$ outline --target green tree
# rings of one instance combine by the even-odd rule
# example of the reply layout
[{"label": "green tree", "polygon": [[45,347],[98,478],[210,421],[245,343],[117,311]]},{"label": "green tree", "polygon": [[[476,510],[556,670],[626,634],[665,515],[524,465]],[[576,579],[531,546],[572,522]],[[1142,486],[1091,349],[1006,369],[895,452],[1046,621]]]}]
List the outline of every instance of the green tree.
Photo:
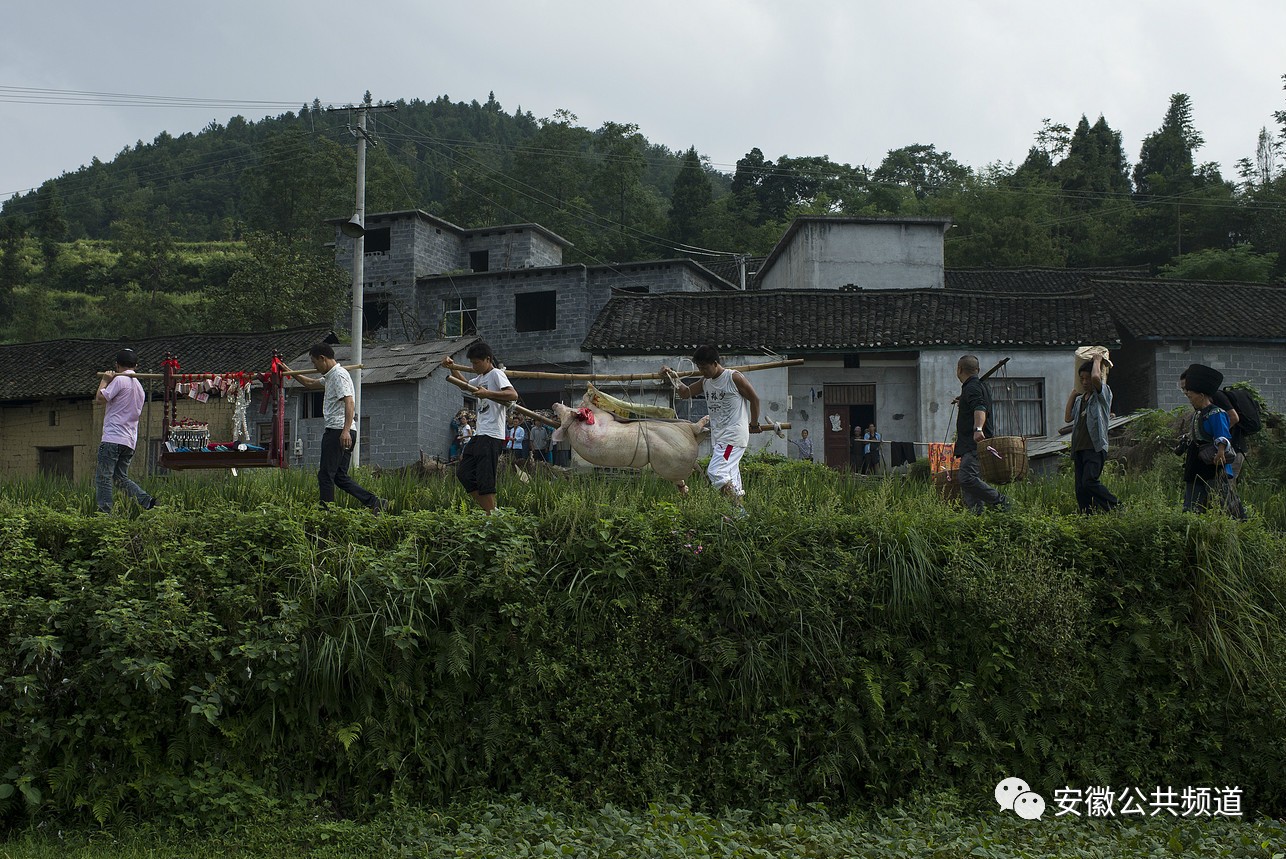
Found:
[{"label": "green tree", "polygon": [[23,284],[23,271],[21,255],[24,244],[25,222],[22,218],[15,216],[0,217],[0,319],[9,320],[14,310],[14,291]]},{"label": "green tree", "polygon": [[958,193],[939,199],[951,213],[957,226],[947,234],[944,246],[948,267],[985,267],[1062,266],[1065,262],[1065,253],[1050,227],[1057,222],[1051,215],[1051,207],[1056,205],[1055,185],[1034,180],[1029,173],[1020,177],[1018,171],[999,165],[992,165],[966,181]]},{"label": "green tree", "polygon": [[1217,163],[1196,165],[1194,153],[1205,141],[1195,126],[1191,101],[1185,93],[1175,93],[1160,128],[1143,140],[1139,161],[1134,170],[1135,198],[1139,208],[1134,230],[1142,261],[1160,265],[1176,256],[1209,248],[1228,248],[1231,236],[1236,235],[1237,217],[1233,186],[1222,179]]},{"label": "green tree", "polygon": [[57,184],[52,181],[45,181],[37,192],[36,209],[34,228],[39,240],[42,254],[48,268],[56,261],[61,243],[66,239],[67,225]]},{"label": "green tree", "polygon": [[1277,253],[1256,254],[1248,243],[1229,249],[1208,249],[1179,256],[1172,264],[1160,267],[1159,276],[1171,279],[1230,281],[1247,282],[1269,282],[1278,259]]},{"label": "green tree", "polygon": [[348,300],[349,277],[334,264],[333,255],[322,246],[298,234],[253,232],[247,235],[245,241],[248,254],[225,284],[215,286],[205,294],[205,325],[208,330],[241,330],[260,331],[311,324],[336,323]]},{"label": "green tree", "polygon": [[675,181],[670,203],[668,236],[677,244],[696,244],[699,240],[703,224],[713,200],[712,183],[694,147],[684,153],[682,166]]},{"label": "green tree", "polygon": [[[127,217],[113,223],[113,247],[120,256],[115,271],[116,287],[107,291],[107,302],[120,312],[119,319],[128,324],[129,330],[108,332],[109,336],[117,334],[149,337],[173,329],[176,321],[176,312],[167,294],[178,291],[179,283],[177,250],[171,229],[169,209],[162,205],[142,211],[147,195],[140,195],[138,208]],[[147,296],[146,302],[139,295]]]},{"label": "green tree", "polygon": [[645,169],[644,153],[646,141],[638,131],[637,125],[607,121],[594,135],[594,149],[598,156],[594,177],[594,201],[596,211],[610,226],[598,236],[598,254],[614,262],[639,258],[641,248],[638,234],[629,228],[633,222],[646,220],[646,203],[641,180]]},{"label": "green tree", "polygon": [[916,198],[921,200],[960,186],[971,174],[970,168],[954,160],[949,152],[938,153],[934,145],[923,145],[917,144],[889,151],[884,160],[872,176],[873,182],[909,188]]},{"label": "green tree", "polygon": [[1141,195],[1172,195],[1184,193],[1192,188],[1196,179],[1194,153],[1204,142],[1204,137],[1195,129],[1191,100],[1185,93],[1171,95],[1170,104],[1160,128],[1145,138],[1141,148],[1139,161],[1134,170],[1134,182],[1137,193]]},{"label": "green tree", "polygon": [[300,232],[309,234],[319,241],[329,236],[329,228],[324,225],[325,218],[353,212],[355,196],[355,150],[313,135],[301,127],[291,127],[270,136],[263,142],[257,163],[245,174],[246,220],[250,229],[288,234]]}]

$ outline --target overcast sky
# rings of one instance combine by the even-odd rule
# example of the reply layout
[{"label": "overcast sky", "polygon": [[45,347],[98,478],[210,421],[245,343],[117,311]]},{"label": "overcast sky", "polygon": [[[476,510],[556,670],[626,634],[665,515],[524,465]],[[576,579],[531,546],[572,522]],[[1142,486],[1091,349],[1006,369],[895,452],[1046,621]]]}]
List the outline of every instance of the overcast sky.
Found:
[{"label": "overcast sky", "polygon": [[[1235,160],[1253,156],[1260,127],[1278,132],[1271,112],[1284,109],[1286,3],[1281,0],[1078,0],[1062,3],[1022,0],[879,2],[872,0],[654,0],[626,3],[598,0],[477,0],[467,3],[420,0],[344,3],[333,0],[227,0],[197,4],[174,0],[46,0],[40,3],[5,3],[0,31],[0,200],[165,131],[177,135],[238,114],[254,120],[319,99],[325,104],[357,103],[368,88],[377,101],[437,97],[484,101],[492,91],[508,113],[520,106],[540,119],[566,108],[590,129],[609,121],[636,123],[648,140],[678,150],[691,146],[729,173],[738,158],[757,145],[767,157],[825,155],[839,162],[876,167],[890,148],[929,143],[975,169],[993,162],[1022,162],[1044,117],[1074,126],[1083,113],[1092,123],[1101,114],[1122,136],[1127,157],[1137,160],[1142,137],[1159,127],[1172,93],[1185,92],[1193,99],[1195,124],[1207,141],[1197,160],[1220,162],[1225,178],[1235,177]],[[67,91],[131,94],[210,103],[194,108],[102,104],[98,96],[67,104]]]}]

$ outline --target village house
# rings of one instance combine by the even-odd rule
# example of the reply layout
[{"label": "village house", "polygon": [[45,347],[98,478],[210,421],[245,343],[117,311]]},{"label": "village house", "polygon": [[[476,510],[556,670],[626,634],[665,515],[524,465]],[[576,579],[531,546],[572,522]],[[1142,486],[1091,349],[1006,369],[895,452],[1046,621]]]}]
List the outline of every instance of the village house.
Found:
[{"label": "village house", "polygon": [[[1005,362],[991,382],[1001,431],[1035,439],[1056,438],[1074,377],[1072,351],[1083,344],[1112,348],[1115,412],[1186,404],[1175,383],[1184,366],[1197,361],[1224,371],[1227,382],[1250,381],[1276,410],[1286,405],[1286,286],[1155,280],[1136,269],[946,269],[943,258],[950,218],[809,216],[796,219],[741,290],[736,274],[682,258],[593,266],[563,263],[567,241],[534,223],[465,229],[418,210],[368,215],[364,257],[366,322],[361,425],[362,464],[398,466],[424,455],[446,457],[450,419],[468,399],[446,382],[436,364],[448,353],[461,362],[469,343],[485,338],[509,369],[607,373],[653,372],[664,364],[691,373],[691,351],[705,342],[719,347],[730,365],[799,357],[803,365],[754,372],[765,420],[790,421],[792,437],[809,428],[817,458],[837,468],[850,468],[850,430],[875,422],[885,440],[887,464],[923,454],[925,443],[949,440],[954,428],[955,362],[962,353],[977,354],[984,368]],[[93,405],[94,374],[122,344],[112,341],[54,341],[0,348],[0,475],[62,474],[78,480],[92,471],[102,412]],[[163,352],[177,352],[184,366],[219,369],[266,367],[274,348],[307,368],[306,348],[329,333],[325,327],[248,335],[184,335],[133,342],[143,361],[139,372],[158,371]],[[308,466],[318,442],[321,417],[315,395],[291,385],[286,412],[291,464]],[[702,401],[675,401],[667,384],[644,382],[601,385],[617,396],[672,405],[690,420],[705,414]],[[584,383],[518,380],[514,383],[528,408],[578,400]],[[141,433],[152,464],[160,444],[159,390],[153,387]],[[217,400],[186,404],[193,415],[208,414],[213,428],[228,408]],[[752,437],[752,448],[789,454],[786,441],[767,434]],[[353,242],[339,233],[336,219],[336,263],[351,268]]]},{"label": "village house", "polygon": [[[386,343],[364,346],[362,358],[362,419],[358,428],[361,464],[397,467],[433,455],[444,460],[452,438],[449,424],[463,402],[462,392],[445,380],[440,360],[449,355],[457,364],[469,364],[464,352],[478,339],[477,335],[446,340],[415,343]],[[306,468],[318,464],[323,431],[322,408],[323,393],[292,382],[287,384],[287,415],[290,422],[295,465]],[[351,345],[335,344],[335,359],[347,367],[352,353]],[[312,368],[306,350],[288,362],[295,370]]]},{"label": "village house", "polygon": [[[330,326],[313,326],[263,333],[233,334],[181,334],[127,341],[75,339],[0,346],[0,478],[10,479],[46,475],[78,480],[94,475],[105,405],[96,401],[97,372],[113,369],[114,357],[121,347],[132,347],[139,356],[138,374],[160,374],[165,355],[177,356],[181,369],[190,372],[266,372],[275,353],[293,355],[330,336]],[[162,443],[163,387],[160,379],[141,379],[148,396],[140,422],[134,469],[139,473],[156,473]],[[215,396],[204,402],[188,398],[180,401],[180,416],[209,424],[213,439],[230,438],[233,414],[230,402]],[[271,428],[269,415],[259,413],[257,401],[247,414],[252,443],[266,444]]]}]

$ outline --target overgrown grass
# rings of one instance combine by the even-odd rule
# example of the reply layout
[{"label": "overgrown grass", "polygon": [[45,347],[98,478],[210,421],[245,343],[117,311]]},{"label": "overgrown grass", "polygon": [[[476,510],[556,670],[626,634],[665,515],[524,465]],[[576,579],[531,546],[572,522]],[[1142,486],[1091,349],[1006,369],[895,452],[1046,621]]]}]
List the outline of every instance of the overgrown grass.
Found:
[{"label": "overgrown grass", "polygon": [[823,806],[775,805],[757,811],[727,810],[713,815],[681,803],[658,803],[634,810],[610,806],[595,809],[550,807],[498,800],[434,809],[403,808],[368,822],[333,820],[253,821],[204,835],[145,826],[131,830],[16,833],[0,847],[3,859],[192,859],[234,856],[246,859],[293,859],[297,857],[478,857],[565,856],[676,857],[865,857],[871,859],[982,857],[1043,859],[1163,856],[1238,857],[1242,859],[1281,859],[1286,841],[1286,824],[1270,819],[1082,818],[1056,817],[1051,809],[1043,819],[1028,821],[994,809],[984,811],[949,794],[940,794],[895,807],[837,816]]},{"label": "overgrown grass", "polygon": [[312,473],[263,471],[145,480],[164,506],[146,513],[121,500],[116,517],[95,516],[89,486],[29,480],[0,486],[0,687],[0,757],[20,764],[0,771],[0,816],[121,823],[139,815],[200,827],[315,802],[365,821],[402,799],[441,804],[466,793],[519,794],[528,802],[621,803],[635,810],[662,796],[688,795],[701,809],[818,800],[855,808],[942,786],[963,790],[1012,771],[1053,784],[1241,783],[1263,810],[1286,809],[1280,726],[1286,710],[1286,544],[1265,516],[1248,523],[1178,511],[1178,489],[1163,470],[1107,477],[1126,505],[1111,516],[1077,516],[1068,476],[1010,487],[1018,512],[977,517],[941,502],[925,482],[843,476],[815,464],[748,461],[749,522],[725,522],[726,502],[698,482],[688,500],[651,475],[505,476],[500,489],[504,513],[489,520],[473,508],[452,477],[359,476],[396,506],[379,519],[349,501],[320,512]]}]

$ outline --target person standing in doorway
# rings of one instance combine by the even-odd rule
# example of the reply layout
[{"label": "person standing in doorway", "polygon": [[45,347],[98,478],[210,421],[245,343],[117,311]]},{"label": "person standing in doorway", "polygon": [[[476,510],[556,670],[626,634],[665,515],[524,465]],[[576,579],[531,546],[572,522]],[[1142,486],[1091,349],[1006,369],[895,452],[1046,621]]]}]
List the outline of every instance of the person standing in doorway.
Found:
[{"label": "person standing in doorway", "polygon": [[966,354],[957,361],[956,376],[963,386],[958,400],[957,435],[953,455],[960,457],[959,482],[963,503],[971,512],[980,513],[987,507],[1007,511],[1012,501],[982,480],[978,448],[991,434],[986,426],[992,408],[989,395],[979,376],[980,366],[978,357]]},{"label": "person standing in doorway", "polygon": [[1078,371],[1081,393],[1073,391],[1068,400],[1065,411],[1065,420],[1073,425],[1070,445],[1074,463],[1076,500],[1081,513],[1109,512],[1119,504],[1118,500],[1101,481],[1108,445],[1108,423],[1111,412],[1112,391],[1103,378],[1102,358],[1096,355],[1092,362],[1083,363]]},{"label": "person standing in doorway", "polygon": [[336,486],[345,491],[377,515],[388,507],[386,502],[362,487],[348,473],[357,434],[353,427],[355,419],[355,389],[349,372],[336,359],[332,346],[327,343],[319,343],[310,348],[309,357],[321,378],[296,374],[295,379],[310,389],[323,388],[323,432],[318,476],[319,500],[322,507],[327,508],[333,501]]},{"label": "person standing in doorway", "polygon": [[856,420],[853,424],[849,440],[850,466],[851,471],[859,474],[862,470],[862,466],[865,446],[864,437],[864,430]]},{"label": "person standing in doorway", "polygon": [[146,396],[141,384],[135,376],[138,360],[135,351],[127,348],[119,351],[115,357],[114,369],[101,373],[95,399],[105,404],[102,438],[97,457],[95,483],[97,509],[103,513],[110,513],[113,505],[113,484],[118,485],[144,509],[152,509],[158,502],[128,477],[128,471],[137,445],[138,425]]},{"label": "person standing in doorway", "polygon": [[877,432],[875,423],[871,423],[867,428],[863,436],[864,441],[862,467],[862,474],[874,475],[878,473],[881,459],[881,450],[882,436]]}]

